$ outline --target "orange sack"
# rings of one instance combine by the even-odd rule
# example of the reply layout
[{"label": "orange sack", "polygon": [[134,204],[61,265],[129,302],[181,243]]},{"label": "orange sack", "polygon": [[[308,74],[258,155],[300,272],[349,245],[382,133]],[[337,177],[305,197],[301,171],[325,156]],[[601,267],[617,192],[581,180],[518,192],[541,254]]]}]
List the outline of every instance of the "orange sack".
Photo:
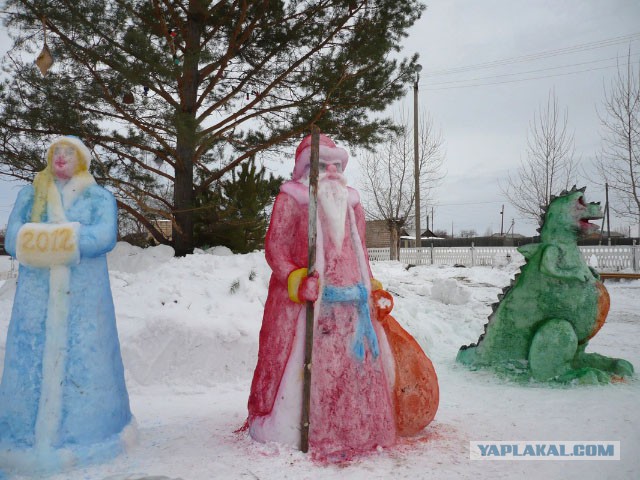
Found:
[{"label": "orange sack", "polygon": [[395,373],[395,381],[392,393],[397,432],[402,436],[414,435],[428,425],[434,419],[439,403],[439,389],[437,377],[433,364],[413,337],[389,314],[393,307],[393,296],[385,290],[376,290],[372,292],[377,318],[384,330],[394,359]]}]

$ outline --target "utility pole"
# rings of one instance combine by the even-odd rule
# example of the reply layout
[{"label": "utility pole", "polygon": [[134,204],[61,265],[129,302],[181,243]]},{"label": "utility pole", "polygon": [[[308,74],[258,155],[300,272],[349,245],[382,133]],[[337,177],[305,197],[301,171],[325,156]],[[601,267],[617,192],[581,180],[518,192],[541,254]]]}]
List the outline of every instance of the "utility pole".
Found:
[{"label": "utility pole", "polygon": [[414,84],[414,128],[414,166],[415,188],[415,194],[414,205],[415,209],[416,247],[421,247],[420,208],[420,183],[419,152],[418,129],[418,89],[419,73],[422,69],[421,65],[417,65]]},{"label": "utility pole", "polygon": [[504,205],[503,203],[502,208],[500,213],[501,215],[501,224],[500,235],[502,238],[503,234],[504,216]]},{"label": "utility pole", "polygon": [[610,245],[610,226],[609,205],[609,190],[608,183],[605,183],[605,203],[607,226],[607,236],[608,242]]}]

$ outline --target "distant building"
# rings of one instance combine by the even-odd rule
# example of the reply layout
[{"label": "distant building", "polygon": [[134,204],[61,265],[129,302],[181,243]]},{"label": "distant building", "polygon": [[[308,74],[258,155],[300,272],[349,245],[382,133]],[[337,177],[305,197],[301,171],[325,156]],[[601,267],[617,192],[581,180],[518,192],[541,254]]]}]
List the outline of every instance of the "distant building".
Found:
[{"label": "distant building", "polygon": [[[118,239],[143,248],[154,245],[158,245],[160,242],[151,234],[149,230],[139,231],[140,232],[128,233]],[[166,219],[153,219],[151,222],[152,226],[157,229],[166,240],[170,242],[172,239],[172,231],[173,229],[171,221]]]},{"label": "distant building", "polygon": [[160,232],[166,239],[171,240],[172,238],[172,221],[165,219],[155,219],[152,223]]},{"label": "distant building", "polygon": [[[400,242],[401,248],[415,247],[416,240],[415,231],[410,231],[405,235],[401,236]],[[430,229],[427,229],[422,232],[421,237],[421,246],[424,247],[429,246],[431,241],[436,240],[441,240],[442,238],[435,235]]]},{"label": "distant building", "polygon": [[[366,222],[366,237],[365,242],[367,248],[389,248],[391,239],[389,228],[386,220],[372,220]],[[400,233],[400,237],[408,235],[407,234],[406,230],[402,229]]]}]

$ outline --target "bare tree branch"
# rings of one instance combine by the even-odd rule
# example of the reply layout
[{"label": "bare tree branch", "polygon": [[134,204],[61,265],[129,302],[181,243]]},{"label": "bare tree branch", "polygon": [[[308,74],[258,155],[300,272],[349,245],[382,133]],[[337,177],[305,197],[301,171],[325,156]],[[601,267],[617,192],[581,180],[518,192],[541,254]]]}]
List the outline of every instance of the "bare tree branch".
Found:
[{"label": "bare tree branch", "polygon": [[[367,152],[362,157],[361,165],[364,175],[361,187],[363,194],[363,204],[368,220],[385,220],[391,236],[391,259],[398,259],[398,243],[400,232],[413,218],[415,194],[414,169],[413,125],[409,112],[405,111],[397,115],[397,123],[402,127],[397,134],[390,134],[385,142],[374,152]],[[435,130],[431,117],[424,113],[420,116],[424,120],[419,128],[419,163],[421,195],[426,202],[430,201],[433,188],[444,178],[441,172],[444,158],[443,146],[444,142],[440,131]]]},{"label": "bare tree branch", "polygon": [[519,168],[515,174],[509,173],[505,187],[501,185],[502,193],[522,216],[533,223],[540,223],[542,208],[548,204],[552,195],[557,195],[576,181],[577,165],[575,154],[573,133],[568,132],[568,110],[561,112],[555,92],[551,90],[548,95],[546,106],[542,106],[538,112],[534,114],[527,137],[527,160],[522,160]]},{"label": "bare tree branch", "polygon": [[617,75],[605,93],[604,112],[598,112],[602,128],[602,149],[594,162],[600,178],[599,184],[607,182],[617,202],[610,204],[616,214],[628,218],[640,224],[640,186],[638,182],[640,175],[640,61],[636,72],[631,62],[631,52],[629,48],[626,66],[618,64]]}]

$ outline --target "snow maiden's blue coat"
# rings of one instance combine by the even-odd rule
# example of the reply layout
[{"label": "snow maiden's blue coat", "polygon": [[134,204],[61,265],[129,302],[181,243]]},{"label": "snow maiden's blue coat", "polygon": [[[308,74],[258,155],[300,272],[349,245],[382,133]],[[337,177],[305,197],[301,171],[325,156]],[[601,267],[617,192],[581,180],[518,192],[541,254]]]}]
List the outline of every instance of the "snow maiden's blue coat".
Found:
[{"label": "snow maiden's blue coat", "polygon": [[[106,459],[119,453],[133,428],[121,357],[107,267],[106,253],[114,247],[117,236],[117,213],[115,200],[111,193],[94,183],[78,187],[68,199],[60,189],[62,205],[67,222],[76,222],[76,241],[79,257],[61,268],[67,273],[62,285],[67,285],[62,329],[51,325],[51,291],[56,292],[51,280],[55,267],[30,267],[21,262],[12,314],[7,337],[3,377],[0,386],[0,469],[42,472],[61,470],[73,465]],[[19,231],[25,224],[31,225],[31,213],[34,202],[34,186],[28,186],[21,189],[9,220],[6,237],[6,249],[15,258]],[[52,351],[51,344],[57,347],[55,355],[48,360],[44,350]],[[43,214],[42,223],[52,220],[50,211]],[[39,411],[48,412],[39,417]]]}]

